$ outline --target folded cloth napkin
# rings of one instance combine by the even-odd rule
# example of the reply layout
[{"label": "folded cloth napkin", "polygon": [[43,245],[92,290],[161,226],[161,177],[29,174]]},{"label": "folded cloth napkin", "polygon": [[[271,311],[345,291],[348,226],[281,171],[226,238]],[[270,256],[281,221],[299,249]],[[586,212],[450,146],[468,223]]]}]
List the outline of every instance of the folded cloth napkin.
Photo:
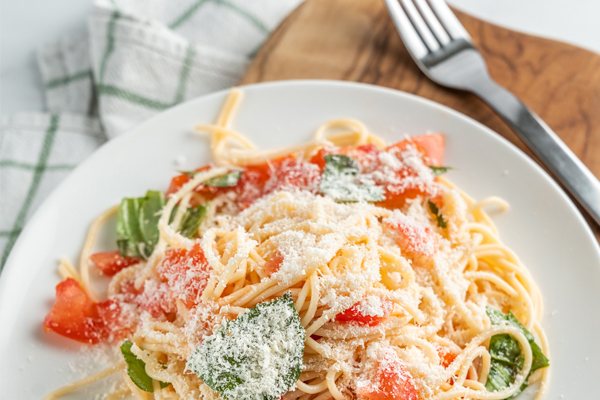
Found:
[{"label": "folded cloth napkin", "polygon": [[45,85],[48,113],[25,113],[3,118],[0,127],[0,272],[10,251],[27,220],[37,207],[73,168],[107,140],[119,135],[150,117],[182,101],[235,85],[250,61],[268,35],[301,0],[97,0],[90,18],[88,36],[67,38],[56,43],[44,45],[38,52],[38,61]]}]

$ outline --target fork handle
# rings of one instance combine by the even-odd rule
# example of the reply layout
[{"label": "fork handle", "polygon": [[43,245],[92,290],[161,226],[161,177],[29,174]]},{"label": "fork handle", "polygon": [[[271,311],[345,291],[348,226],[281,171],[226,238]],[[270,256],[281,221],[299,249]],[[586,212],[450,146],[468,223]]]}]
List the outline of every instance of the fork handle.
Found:
[{"label": "fork handle", "polygon": [[515,96],[489,78],[480,81],[469,89],[482,99],[504,119],[514,131],[542,162],[579,202],[600,226],[600,182],[594,175],[550,128],[531,110],[526,106]]}]

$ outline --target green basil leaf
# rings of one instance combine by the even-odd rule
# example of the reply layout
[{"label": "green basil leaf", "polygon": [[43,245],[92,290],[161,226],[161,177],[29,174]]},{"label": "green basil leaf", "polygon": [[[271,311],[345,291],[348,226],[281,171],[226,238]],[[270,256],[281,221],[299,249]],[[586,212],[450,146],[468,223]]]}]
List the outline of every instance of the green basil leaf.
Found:
[{"label": "green basil leaf", "polygon": [[140,209],[143,198],[124,198],[121,203],[118,212],[116,228],[118,248],[122,255],[130,257],[141,256],[138,244],[143,241],[139,223],[139,217]]},{"label": "green basil leaf", "polygon": [[359,177],[360,167],[358,162],[354,159],[346,155],[330,154],[324,156],[326,162],[320,185],[320,192],[324,195],[331,197],[336,201],[345,202],[355,202],[362,201],[373,202],[385,200],[384,191],[382,187],[377,186],[371,182],[361,182]]},{"label": "green basil leaf", "polygon": [[[217,187],[232,187],[236,186],[244,171],[239,170],[235,170],[230,172],[223,175],[211,178],[203,182],[204,186]],[[200,172],[198,171],[178,171],[181,173],[193,177]],[[205,170],[201,172],[206,172]]]},{"label": "green basil leaf", "polygon": [[161,216],[160,213],[165,205],[165,199],[163,193],[159,191],[148,191],[140,207],[139,220],[141,235],[145,245],[144,244],[143,252],[146,258],[150,256],[159,239],[159,235],[158,222]]},{"label": "green basil leaf", "polygon": [[141,257],[145,258],[149,257],[157,243],[159,237],[158,222],[160,218],[160,213],[166,203],[162,192],[154,191],[148,191],[145,197],[135,198],[127,198],[123,199],[119,208],[116,227],[117,237],[117,245],[120,252],[123,256],[134,257]]},{"label": "green basil leaf", "polygon": [[[520,346],[516,339],[507,334],[494,335],[490,340],[489,352],[492,359],[486,387],[487,391],[496,391],[504,389],[510,386],[515,379],[517,374],[522,368],[524,360]],[[534,336],[521,324],[510,310],[507,316],[497,309],[487,306],[486,311],[492,325],[510,324],[520,329],[529,342],[532,352],[533,357],[532,364],[529,374],[525,382],[514,395],[509,398],[511,399],[520,393],[528,386],[527,381],[530,375],[539,368],[543,368],[549,366],[549,361],[540,348],[535,342]]]},{"label": "green basil leaf", "polygon": [[533,358],[530,374],[541,368],[547,367],[549,366],[549,362],[548,358],[544,355],[540,347],[535,341],[534,337],[518,320],[510,310],[508,316],[508,321],[513,325],[521,330],[529,342],[531,347]]},{"label": "green basil leaf", "polygon": [[430,211],[436,216],[438,226],[442,228],[447,228],[447,223],[440,212],[439,209],[436,204],[431,201],[428,202]]},{"label": "green basil leaf", "polygon": [[211,178],[203,182],[204,186],[219,187],[231,187],[236,186],[243,173],[244,172],[239,170],[235,170],[226,174],[219,176]]},{"label": "green basil leaf", "polygon": [[199,375],[204,382],[226,400],[238,400],[251,398],[258,400],[275,400],[287,392],[297,381],[302,369],[305,338],[305,331],[301,324],[290,292],[279,299],[259,304],[234,320],[224,322],[213,335],[209,336],[192,354],[188,359],[186,368]]},{"label": "green basil leaf", "polygon": [[[137,357],[131,350],[133,344],[130,340],[125,340],[120,347],[123,356],[127,366],[127,371],[128,375],[134,384],[143,391],[153,393],[154,391],[152,378],[146,373],[145,366],[145,362]],[[171,383],[159,382],[161,388],[166,388]]]},{"label": "green basil leaf", "polygon": [[429,166],[435,178],[442,175],[453,169],[452,167],[443,166],[439,167],[435,166]]},{"label": "green basil leaf", "polygon": [[183,216],[180,231],[181,235],[191,238],[197,232],[200,225],[206,214],[207,210],[207,206],[201,205],[195,208],[188,209]]},{"label": "green basil leaf", "polygon": [[489,351],[492,358],[512,365],[516,365],[516,361],[521,353],[521,348],[518,342],[509,335],[507,334],[501,334],[499,335],[494,335],[490,340]]}]

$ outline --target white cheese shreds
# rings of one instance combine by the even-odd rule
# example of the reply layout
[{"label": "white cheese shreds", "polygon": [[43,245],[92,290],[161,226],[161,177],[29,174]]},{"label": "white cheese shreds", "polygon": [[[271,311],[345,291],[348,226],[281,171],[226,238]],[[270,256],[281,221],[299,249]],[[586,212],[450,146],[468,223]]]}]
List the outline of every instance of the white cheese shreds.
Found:
[{"label": "white cheese shreds", "polygon": [[198,374],[206,384],[216,391],[226,400],[254,400],[258,399],[273,400],[285,394],[296,382],[301,372],[305,337],[305,333],[293,303],[292,296],[288,292],[281,299],[259,304],[247,312],[238,316],[236,320],[224,322],[214,335],[208,337],[188,359],[186,368]]}]

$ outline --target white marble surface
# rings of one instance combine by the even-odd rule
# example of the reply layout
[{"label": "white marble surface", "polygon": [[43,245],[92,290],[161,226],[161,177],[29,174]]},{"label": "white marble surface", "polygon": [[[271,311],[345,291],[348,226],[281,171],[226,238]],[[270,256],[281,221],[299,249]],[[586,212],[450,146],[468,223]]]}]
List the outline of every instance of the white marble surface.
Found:
[{"label": "white marble surface", "polygon": [[[44,111],[43,85],[35,59],[35,49],[46,41],[55,41],[68,34],[84,33],[86,27],[87,15],[91,8],[91,2],[87,0],[5,0],[0,3],[0,115],[6,115],[21,111]],[[521,31],[568,42],[600,53],[600,0],[449,0],[451,4],[468,13],[497,24]]]}]

